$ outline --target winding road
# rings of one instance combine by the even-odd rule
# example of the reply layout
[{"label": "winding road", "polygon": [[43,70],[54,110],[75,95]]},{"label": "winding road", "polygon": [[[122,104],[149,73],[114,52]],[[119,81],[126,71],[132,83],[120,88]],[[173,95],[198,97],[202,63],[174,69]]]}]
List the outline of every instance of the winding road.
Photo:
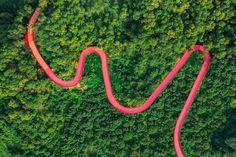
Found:
[{"label": "winding road", "polygon": [[134,114],[142,112],[149,108],[159,95],[165,89],[175,76],[182,68],[186,63],[190,57],[193,52],[197,51],[202,53],[205,55],[204,57],[202,66],[188,97],[184,106],[177,120],[176,125],[174,131],[174,144],[176,153],[178,157],[184,157],[183,151],[181,147],[180,137],[181,129],[189,111],[198,91],[203,80],[208,70],[210,64],[211,58],[210,53],[201,45],[196,45],[192,46],[190,51],[185,51],[182,57],[175,66],[166,77],[143,104],[133,108],[124,107],[118,102],[113,94],[108,67],[108,59],[106,53],[102,50],[95,47],[88,47],[81,52],[79,59],[76,74],[73,80],[67,81],[61,79],[57,77],[50,67],[45,61],[41,55],[37,47],[34,34],[36,34],[32,27],[36,22],[40,14],[40,11],[36,10],[30,18],[29,23],[25,37],[25,41],[30,50],[35,58],[46,74],[53,82],[62,87],[72,87],[77,85],[82,79],[86,57],[90,54],[94,53],[100,57],[102,65],[102,71],[107,97],[112,106],[119,111],[126,114]]}]

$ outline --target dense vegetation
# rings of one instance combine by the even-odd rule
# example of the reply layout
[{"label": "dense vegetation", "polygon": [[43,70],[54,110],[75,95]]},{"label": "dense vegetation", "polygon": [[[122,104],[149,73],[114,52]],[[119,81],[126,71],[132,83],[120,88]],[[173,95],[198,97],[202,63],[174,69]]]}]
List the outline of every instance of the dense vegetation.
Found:
[{"label": "dense vegetation", "polygon": [[192,107],[187,120],[182,130],[182,144],[186,156],[236,156],[236,102],[235,95],[236,87],[235,83],[236,77],[236,32],[235,28],[236,20],[235,15],[236,5],[234,0],[175,0],[149,0],[145,1],[139,0],[43,0],[23,0],[19,1],[9,0],[0,1],[0,156],[120,156],[156,156],[160,157],[175,156],[173,145],[173,131],[175,122],[188,95],[190,89],[201,66],[202,56],[198,54],[193,55],[188,63],[156,101],[147,112],[135,115],[123,115],[110,106],[106,97],[104,87],[100,61],[97,56],[89,56],[86,62],[85,75],[80,85],[74,88],[64,89],[52,83],[46,76],[31,55],[23,40],[28,20],[33,10],[37,8],[43,12],[35,28],[37,32],[37,43],[45,59],[59,76],[64,79],[72,79],[79,54],[87,45],[95,45],[107,52],[109,59],[109,66],[114,92],[121,103],[127,106],[135,106],[143,102],[172,68],[188,46],[198,43],[204,44],[212,54],[212,61],[210,70]]}]

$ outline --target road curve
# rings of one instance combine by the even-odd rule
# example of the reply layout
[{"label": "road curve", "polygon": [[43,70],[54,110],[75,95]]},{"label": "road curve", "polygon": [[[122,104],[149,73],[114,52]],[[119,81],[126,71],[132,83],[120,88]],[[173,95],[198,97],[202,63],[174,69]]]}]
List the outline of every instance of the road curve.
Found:
[{"label": "road curve", "polygon": [[34,31],[32,27],[36,22],[41,12],[37,10],[33,12],[33,13],[29,21],[29,23],[25,37],[25,41],[30,50],[35,58],[46,74],[53,82],[62,87],[72,87],[77,85],[81,80],[83,75],[85,62],[88,55],[93,53],[99,56],[101,60],[102,66],[102,72],[104,80],[105,88],[108,99],[112,106],[119,111],[126,114],[134,114],[142,112],[149,108],[151,105],[164,89],[165,89],[175,76],[182,68],[186,63],[194,51],[198,51],[204,53],[204,57],[202,66],[200,71],[196,79],[188,97],[184,106],[178,118],[174,131],[174,144],[176,153],[178,157],[185,157],[181,147],[180,136],[181,129],[184,122],[196,95],[205,76],[208,70],[210,63],[211,57],[209,52],[205,50],[205,48],[201,45],[196,45],[192,46],[190,51],[185,51],[182,57],[175,66],[166,77],[154,91],[146,101],[142,104],[136,107],[131,108],[122,106],[116,99],[113,94],[112,89],[108,67],[108,60],[106,52],[93,46],[85,48],[80,55],[76,72],[75,76],[73,80],[67,81],[58,78],[45,61],[41,55],[36,45],[36,42],[34,36]]}]

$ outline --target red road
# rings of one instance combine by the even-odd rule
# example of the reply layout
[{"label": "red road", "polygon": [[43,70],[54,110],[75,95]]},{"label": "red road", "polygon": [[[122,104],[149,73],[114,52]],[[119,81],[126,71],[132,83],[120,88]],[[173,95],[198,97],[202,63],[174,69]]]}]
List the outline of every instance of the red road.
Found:
[{"label": "red road", "polygon": [[210,53],[206,51],[204,47],[200,45],[195,45],[190,48],[193,49],[189,52],[186,50],[181,58],[175,66],[161,83],[144,103],[137,107],[131,108],[125,107],[118,103],[113,94],[112,89],[108,67],[108,59],[106,55],[105,51],[98,49],[95,47],[89,47],[84,50],[80,55],[77,68],[76,74],[73,80],[69,81],[64,81],[57,77],[48,65],[40,54],[35,41],[34,35],[34,31],[32,27],[36,22],[40,13],[39,11],[35,11],[29,20],[29,24],[25,38],[25,41],[37,61],[49,78],[55,83],[62,87],[72,87],[77,85],[82,79],[86,58],[89,54],[93,53],[99,56],[101,60],[102,64],[102,70],[106,92],[109,101],[113,107],[117,109],[117,110],[126,114],[135,114],[144,111],[150,107],[150,106],[160,94],[168,85],[176,75],[186,63],[194,51],[198,51],[204,53],[205,57],[204,56],[204,61],[200,71],[196,79],[188,97],[184,106],[178,118],[174,132],[174,144],[176,153],[178,157],[184,157],[184,155],[181,147],[180,138],[180,134],[181,128],[188,113],[196,95],[205,76],[208,70],[211,58]]}]

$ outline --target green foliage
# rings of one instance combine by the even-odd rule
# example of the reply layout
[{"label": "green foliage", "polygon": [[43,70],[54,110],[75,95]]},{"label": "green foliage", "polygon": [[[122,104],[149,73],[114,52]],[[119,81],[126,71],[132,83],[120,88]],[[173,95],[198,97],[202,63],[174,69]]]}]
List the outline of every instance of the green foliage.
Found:
[{"label": "green foliage", "polygon": [[228,147],[232,147],[230,154],[234,154],[235,139],[230,132],[225,139],[220,139],[220,134],[217,130],[225,125],[228,118],[227,113],[235,107],[235,77],[236,71],[235,64],[235,2],[231,0],[220,1],[216,0],[175,0],[151,0],[147,1],[133,0],[77,0],[39,0],[38,4],[32,0],[27,0],[22,3],[15,13],[4,11],[0,11],[0,31],[1,35],[0,50],[0,156],[159,156],[175,156],[173,145],[173,131],[175,122],[188,95],[190,89],[201,66],[202,59],[200,55],[194,54],[187,64],[163,93],[146,112],[135,115],[123,115],[112,108],[106,97],[104,88],[99,57],[89,56],[86,62],[85,73],[80,86],[68,89],[64,89],[52,83],[45,75],[42,70],[31,56],[23,40],[28,20],[37,5],[42,11],[36,27],[37,33],[36,37],[38,46],[45,59],[60,77],[67,80],[73,78],[77,60],[81,51],[89,45],[95,45],[107,52],[109,59],[109,69],[114,92],[118,100],[126,106],[136,106],[146,99],[176,63],[187,47],[196,43],[202,43],[209,49],[213,57],[209,73],[203,83],[182,130],[181,140],[186,156],[214,156],[227,155],[228,151],[222,151],[220,144],[216,142],[212,143],[213,139],[224,141]]}]

